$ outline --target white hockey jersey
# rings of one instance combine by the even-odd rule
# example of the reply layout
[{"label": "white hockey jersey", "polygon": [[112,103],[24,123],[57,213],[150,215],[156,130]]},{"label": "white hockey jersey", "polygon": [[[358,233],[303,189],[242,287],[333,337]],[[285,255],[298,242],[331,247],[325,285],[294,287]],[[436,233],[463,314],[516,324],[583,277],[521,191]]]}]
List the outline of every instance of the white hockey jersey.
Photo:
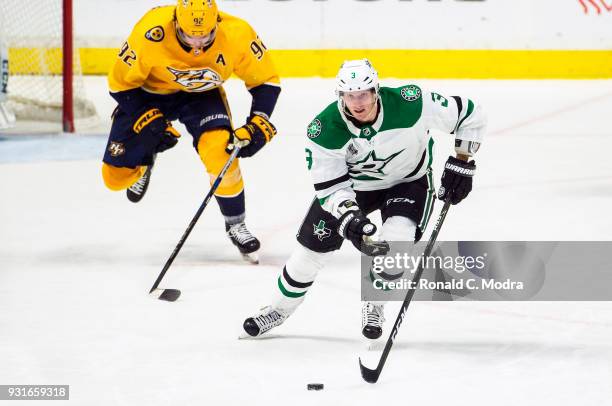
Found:
[{"label": "white hockey jersey", "polygon": [[423,92],[417,85],[407,85],[397,88],[381,87],[379,91],[380,110],[375,123],[358,128],[341,113],[342,108],[339,101],[331,104],[310,123],[307,130],[306,159],[313,181],[317,196],[323,208],[338,218],[337,205],[348,199],[355,200],[355,190],[364,191],[386,189],[399,183],[413,181],[431,172],[434,142],[427,130],[435,129],[455,135],[455,145],[469,145],[470,153],[475,153],[482,140],[486,125],[486,118],[482,108],[467,98],[454,96],[448,98],[433,92]]}]

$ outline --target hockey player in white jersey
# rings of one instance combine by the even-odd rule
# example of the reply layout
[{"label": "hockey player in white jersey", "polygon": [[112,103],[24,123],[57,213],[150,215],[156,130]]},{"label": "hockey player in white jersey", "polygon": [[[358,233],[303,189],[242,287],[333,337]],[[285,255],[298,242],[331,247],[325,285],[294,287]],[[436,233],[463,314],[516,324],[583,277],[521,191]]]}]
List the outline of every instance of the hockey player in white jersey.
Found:
[{"label": "hockey player in white jersey", "polygon": [[[243,325],[246,334],[256,337],[283,323],[303,301],[317,274],[347,238],[357,249],[370,256],[385,255],[389,249],[388,241],[419,241],[430,219],[435,199],[435,186],[432,178],[433,140],[429,134],[429,129],[437,129],[455,135],[456,157],[450,156],[445,165],[438,196],[442,200],[450,199],[456,205],[470,193],[476,165],[471,158],[480,146],[486,128],[486,118],[481,107],[468,98],[455,96],[446,97],[434,92],[425,92],[415,85],[408,85],[397,88],[379,87],[378,74],[367,59],[344,62],[336,78],[337,100],[325,108],[307,127],[306,161],[313,180],[316,196],[300,228],[297,238],[299,243],[279,275],[277,297],[257,315],[247,318]],[[384,302],[365,302],[362,307],[362,334],[371,340],[381,337],[384,318]],[[376,232],[376,227],[366,216],[376,210],[380,210],[383,223],[379,242],[368,239]]]}]

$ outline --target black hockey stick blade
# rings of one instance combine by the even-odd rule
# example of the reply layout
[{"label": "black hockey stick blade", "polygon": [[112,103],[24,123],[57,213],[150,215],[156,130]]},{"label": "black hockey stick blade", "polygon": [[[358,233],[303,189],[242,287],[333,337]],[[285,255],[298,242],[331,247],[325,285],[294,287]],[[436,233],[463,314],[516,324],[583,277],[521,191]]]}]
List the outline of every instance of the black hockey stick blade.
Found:
[{"label": "black hockey stick blade", "polygon": [[363,365],[360,358],[359,357],[359,362],[361,374],[363,379],[367,382],[372,384],[376,383],[380,375],[380,370],[379,372],[378,368],[374,370],[368,368]]},{"label": "black hockey stick blade", "polygon": [[149,293],[155,296],[160,300],[172,302],[176,301],[180,296],[181,295],[181,291],[176,289],[155,289]]}]

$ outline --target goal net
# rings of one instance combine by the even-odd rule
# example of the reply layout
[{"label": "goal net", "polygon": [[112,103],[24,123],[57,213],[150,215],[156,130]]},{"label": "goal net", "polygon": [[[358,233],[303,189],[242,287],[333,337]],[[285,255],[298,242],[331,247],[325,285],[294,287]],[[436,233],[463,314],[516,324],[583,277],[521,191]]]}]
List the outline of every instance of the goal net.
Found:
[{"label": "goal net", "polygon": [[[64,131],[92,125],[97,121],[96,108],[87,98],[84,86],[78,49],[73,43],[72,32],[72,0],[37,0],[33,1],[13,0],[0,0],[0,41],[7,50],[9,71],[7,91],[8,95],[7,107],[14,112],[17,120],[62,123]],[[72,62],[64,64],[64,60]]]}]

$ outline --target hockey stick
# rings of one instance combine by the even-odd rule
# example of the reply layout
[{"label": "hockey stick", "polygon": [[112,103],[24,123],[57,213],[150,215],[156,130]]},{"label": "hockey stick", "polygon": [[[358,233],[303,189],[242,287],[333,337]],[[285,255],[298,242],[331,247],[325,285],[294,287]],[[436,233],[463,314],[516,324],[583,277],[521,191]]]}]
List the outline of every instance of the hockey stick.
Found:
[{"label": "hockey stick", "polygon": [[236,146],[231,153],[227,161],[212,185],[210,190],[183,234],[180,240],[176,246],[150,290],[149,294],[155,293],[155,295],[158,299],[173,302],[177,300],[181,294],[180,290],[174,289],[158,289],[158,286],[179,252],[204,210],[217,189],[227,171],[240,151],[240,147]]},{"label": "hockey stick", "polygon": [[370,383],[376,383],[381,373],[390,351],[406,313],[424,269],[423,265],[427,257],[430,255],[450,206],[450,199],[447,199],[444,204],[423,254],[423,259],[418,268],[412,280],[412,287],[408,291],[389,337],[377,366],[374,370],[365,367],[359,358],[361,374],[364,380]]}]

